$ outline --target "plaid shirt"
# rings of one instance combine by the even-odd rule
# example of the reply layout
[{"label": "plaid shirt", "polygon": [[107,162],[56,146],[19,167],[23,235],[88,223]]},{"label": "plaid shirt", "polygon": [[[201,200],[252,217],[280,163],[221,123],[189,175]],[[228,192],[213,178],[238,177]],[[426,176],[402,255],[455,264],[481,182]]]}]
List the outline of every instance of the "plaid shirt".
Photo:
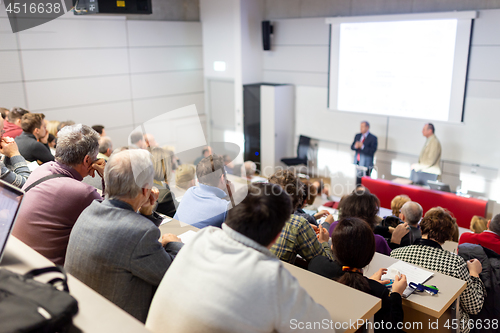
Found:
[{"label": "plaid shirt", "polygon": [[290,220],[287,221],[276,243],[271,247],[270,251],[283,261],[293,263],[297,254],[308,261],[319,255],[325,256],[333,260],[333,256],[328,242],[320,243],[318,240],[315,232],[309,223],[305,218],[292,214]]},{"label": "plaid shirt", "polygon": [[469,320],[469,314],[477,314],[482,309],[486,292],[484,284],[478,277],[474,277],[470,275],[465,260],[461,257],[448,251],[444,250],[436,243],[421,239],[413,245],[398,248],[392,251],[390,256],[394,258],[438,272],[467,282],[467,286],[460,296],[460,313],[461,317],[460,326],[461,333],[468,333],[470,330],[468,326],[463,324],[467,324]]}]

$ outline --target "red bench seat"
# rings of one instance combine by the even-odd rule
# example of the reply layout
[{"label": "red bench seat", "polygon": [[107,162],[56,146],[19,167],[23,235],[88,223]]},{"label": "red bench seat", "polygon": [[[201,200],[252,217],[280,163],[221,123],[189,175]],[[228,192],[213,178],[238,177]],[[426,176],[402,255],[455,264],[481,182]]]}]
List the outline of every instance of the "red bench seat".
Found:
[{"label": "red bench seat", "polygon": [[452,193],[437,191],[423,188],[419,186],[411,185],[403,185],[394,183],[390,181],[379,179],[374,179],[367,177],[362,177],[362,185],[369,189],[371,193],[375,194],[380,199],[381,207],[390,208],[391,200],[396,196],[402,194],[408,195],[412,201],[416,201],[422,206],[424,213],[433,207],[440,206],[447,209],[452,212],[457,221],[458,226],[469,229],[471,220],[474,215],[485,217],[487,210],[487,201],[474,198],[469,198],[458,196]]}]

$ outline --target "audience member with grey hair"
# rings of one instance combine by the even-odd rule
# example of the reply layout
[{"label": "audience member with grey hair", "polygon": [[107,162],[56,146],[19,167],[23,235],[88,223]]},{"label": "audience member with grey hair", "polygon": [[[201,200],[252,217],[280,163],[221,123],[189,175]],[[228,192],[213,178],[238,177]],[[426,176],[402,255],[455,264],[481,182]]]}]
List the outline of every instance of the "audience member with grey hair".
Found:
[{"label": "audience member with grey hair", "polygon": [[119,200],[135,198],[143,189],[150,189],[153,187],[154,175],[154,170],[151,159],[151,154],[145,150],[128,150],[114,155],[109,161],[105,169],[104,176],[105,182],[108,187],[105,193],[107,199],[117,199]]},{"label": "audience member with grey hair", "polygon": [[78,124],[64,127],[59,133],[55,161],[45,163],[34,171],[30,176],[23,187],[26,192],[12,234],[56,264],[63,265],[67,246],[71,230],[79,215],[94,199],[103,199],[93,186],[83,183],[82,179],[89,175],[94,176],[96,170],[102,177],[105,164],[104,160],[96,160],[99,136],[93,129],[85,125]]},{"label": "audience member with grey hair", "polygon": [[412,201],[409,201],[402,206],[400,216],[401,220],[408,223],[411,226],[417,226],[421,219],[423,214],[423,210],[421,206],[421,205],[416,202]]},{"label": "audience member with grey hair", "polygon": [[402,221],[408,223],[409,231],[401,240],[400,246],[412,245],[417,239],[421,238],[421,231],[419,225],[418,225],[423,215],[423,210],[420,204],[414,201],[410,201],[405,203],[402,207],[400,212],[399,217]]},{"label": "audience member with grey hair", "polygon": [[67,271],[115,304],[139,320],[145,322],[152,297],[165,273],[182,246],[180,239],[171,234],[161,235],[158,227],[163,219],[153,209],[159,193],[153,186],[154,172],[151,156],[146,150],[128,150],[113,154],[105,167],[104,178],[107,185],[106,198],[103,202],[95,201],[81,213],[71,233],[65,264]]},{"label": "audience member with grey hair", "polygon": [[99,159],[102,158],[107,162],[113,151],[113,145],[110,137],[105,136],[101,136],[99,139],[99,152],[97,156]]}]

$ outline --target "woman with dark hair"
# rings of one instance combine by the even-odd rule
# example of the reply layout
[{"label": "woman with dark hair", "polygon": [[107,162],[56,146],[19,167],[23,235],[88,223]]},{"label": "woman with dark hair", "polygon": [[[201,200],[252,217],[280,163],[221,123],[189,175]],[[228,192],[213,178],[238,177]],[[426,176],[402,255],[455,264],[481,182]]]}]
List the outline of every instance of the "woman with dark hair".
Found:
[{"label": "woman with dark hair", "polygon": [[[381,269],[370,278],[363,277],[363,268],[371,262],[375,252],[375,238],[373,232],[368,223],[358,218],[352,217],[340,219],[332,235],[332,250],[335,257],[335,262],[324,257],[316,257],[310,263],[308,269],[313,272],[369,294],[382,299],[382,307],[375,315],[375,322],[384,322],[384,326],[378,326],[382,329],[374,331],[401,331],[396,329],[399,322],[403,322],[404,317],[401,296],[407,286],[406,275],[396,276],[391,293],[384,285],[390,281],[380,281],[382,276],[387,270]],[[390,325],[392,329],[388,329]]]},{"label": "woman with dark hair", "polygon": [[483,306],[485,294],[485,287],[479,276],[482,270],[481,262],[476,259],[473,259],[466,262],[463,258],[448,251],[442,248],[444,242],[451,239],[455,229],[455,220],[448,211],[440,207],[435,207],[428,211],[420,223],[422,238],[415,241],[413,245],[408,246],[396,249],[391,253],[391,257],[457,278],[467,282],[467,286],[460,296],[460,329],[462,333],[466,333],[471,330],[467,324],[469,320],[469,314],[475,314],[479,313]]},{"label": "woman with dark hair", "polygon": [[[378,223],[377,218],[377,214],[380,208],[380,201],[376,196],[366,191],[359,192],[358,190],[342,198],[339,204],[339,219],[343,219],[349,217],[356,217],[361,219],[370,226],[372,233],[375,227]],[[386,255],[391,254],[391,249],[382,235],[375,235],[376,252]],[[338,223],[339,222],[333,222],[330,227],[329,231],[331,236]],[[394,239],[395,242],[399,243],[398,240]]]}]

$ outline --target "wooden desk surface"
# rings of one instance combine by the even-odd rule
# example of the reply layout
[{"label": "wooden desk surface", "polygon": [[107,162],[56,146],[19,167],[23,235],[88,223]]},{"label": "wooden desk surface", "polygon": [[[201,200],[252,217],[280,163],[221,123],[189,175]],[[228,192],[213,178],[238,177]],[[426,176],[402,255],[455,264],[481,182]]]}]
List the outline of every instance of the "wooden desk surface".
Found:
[{"label": "wooden desk surface", "polygon": [[[423,268],[422,269],[435,273],[427,282],[429,284],[435,285],[439,288],[439,292],[437,295],[433,296],[427,293],[412,293],[407,299],[403,299],[403,305],[407,307],[429,315],[435,318],[440,318],[443,314],[457,298],[466,288],[466,282],[446,275]],[[364,275],[368,277],[372,275],[380,268],[386,268],[399,260],[375,252],[375,255],[371,262],[365,270]]]},{"label": "wooden desk surface", "polygon": [[[68,274],[68,283],[71,295],[78,300],[79,311],[73,320],[74,325],[79,328],[82,332],[128,332],[132,333],[149,332],[143,324],[84,284],[74,277]],[[5,253],[0,266],[17,273],[23,274],[34,268],[39,268],[54,265],[50,261],[13,236],[11,235],[6,246]]]},{"label": "wooden desk surface", "polygon": [[[300,284],[316,302],[324,306],[329,312],[334,323],[353,323],[360,319],[364,321],[369,320],[381,307],[381,299],[375,297],[344,285],[332,280],[290,264],[284,262],[284,267],[298,280]],[[357,330],[351,329],[336,329],[336,332],[354,332]]]},{"label": "wooden desk surface", "polygon": [[[345,323],[346,328],[350,320],[354,323],[359,319],[368,320],[381,308],[381,300],[377,298],[316,274],[284,262],[285,268],[298,280],[300,284],[316,302],[324,306],[329,312],[332,318],[333,322]],[[160,226],[161,233],[171,233],[177,235],[181,234],[189,230],[197,231],[198,229],[180,222],[172,218],[172,220]],[[335,332],[355,332],[355,329],[345,329],[339,328]]]}]

